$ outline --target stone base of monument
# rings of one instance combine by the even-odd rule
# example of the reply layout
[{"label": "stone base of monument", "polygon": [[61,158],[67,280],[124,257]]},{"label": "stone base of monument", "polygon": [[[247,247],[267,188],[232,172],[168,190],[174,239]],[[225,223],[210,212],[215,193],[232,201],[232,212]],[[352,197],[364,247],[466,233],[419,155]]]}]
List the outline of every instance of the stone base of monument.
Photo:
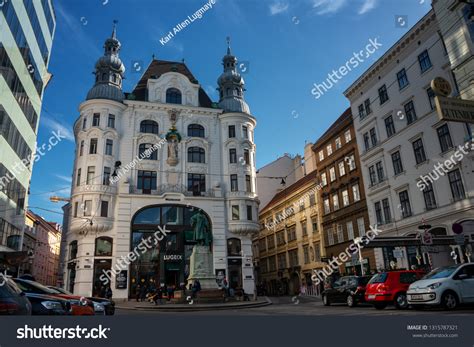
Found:
[{"label": "stone base of monument", "polygon": [[197,300],[195,300],[195,303],[199,304],[212,303],[223,303],[224,301],[224,294],[223,290],[219,289],[202,289],[197,295]]}]

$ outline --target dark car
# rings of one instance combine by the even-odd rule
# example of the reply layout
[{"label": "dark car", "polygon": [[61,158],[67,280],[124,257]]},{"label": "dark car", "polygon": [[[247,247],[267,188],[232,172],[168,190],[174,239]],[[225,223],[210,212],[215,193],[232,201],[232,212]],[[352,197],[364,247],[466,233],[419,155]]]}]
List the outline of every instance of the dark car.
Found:
[{"label": "dark car", "polygon": [[[100,304],[104,307],[105,311],[105,315],[114,315],[115,311],[115,302],[111,300],[103,298],[95,297],[89,297],[86,299],[88,299],[95,303]],[[53,286],[47,286],[52,290],[54,290],[60,293],[68,295],[74,295],[65,289]],[[93,305],[95,306],[95,311],[96,315],[99,314],[104,314],[102,313],[96,309],[97,305]]]},{"label": "dark car", "polygon": [[11,279],[4,277],[0,278],[0,315],[32,315],[32,306],[31,304],[25,295]]},{"label": "dark car", "polygon": [[32,315],[71,315],[71,305],[69,301],[61,298],[48,295],[33,293],[25,293],[32,306]]},{"label": "dark car", "polygon": [[350,307],[354,307],[359,303],[364,301],[365,288],[370,279],[370,276],[344,276],[332,283],[331,287],[326,288],[322,293],[322,297],[324,305],[328,306],[332,303],[346,303]]}]

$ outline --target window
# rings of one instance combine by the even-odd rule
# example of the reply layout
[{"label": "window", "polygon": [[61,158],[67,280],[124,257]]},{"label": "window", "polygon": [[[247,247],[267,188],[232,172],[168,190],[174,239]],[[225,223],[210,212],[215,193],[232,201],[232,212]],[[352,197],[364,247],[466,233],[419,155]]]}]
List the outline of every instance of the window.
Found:
[{"label": "window", "polygon": [[425,206],[427,210],[435,209],[437,205],[432,184],[430,182],[426,182],[425,186],[423,190],[423,194],[425,203]]},{"label": "window", "polygon": [[248,127],[246,126],[242,126],[242,134],[244,139],[248,139]]},{"label": "window", "polygon": [[111,168],[109,167],[104,167],[103,180],[102,184],[104,185],[108,185],[110,184],[110,180]]},{"label": "window", "polygon": [[325,214],[330,213],[330,205],[329,198],[325,198],[324,201],[324,212],[327,213]]},{"label": "window", "polygon": [[320,262],[318,261],[322,261],[321,260],[320,243],[314,243],[313,245],[314,249],[315,261]]},{"label": "window", "polygon": [[154,148],[153,144],[140,144],[139,147],[139,157],[148,160],[157,160],[157,152]]},{"label": "window", "polygon": [[77,171],[76,180],[76,186],[80,186],[81,182],[81,169],[80,167]]},{"label": "window", "polygon": [[238,191],[238,178],[236,174],[232,174],[230,175],[231,191]]},{"label": "window", "polygon": [[267,237],[268,250],[269,249],[273,249],[275,246],[275,240],[274,235],[271,235]]},{"label": "window", "polygon": [[435,94],[431,87],[430,86],[427,90],[427,94],[431,110],[434,110],[436,105],[435,104]]},{"label": "window", "polygon": [[188,127],[188,131],[187,133],[189,137],[197,137],[204,138],[205,136],[205,130],[203,126],[198,124],[190,124]]},{"label": "window", "polygon": [[330,227],[327,231],[328,241],[329,245],[334,245],[335,241],[334,243],[334,238],[333,229],[331,228]]},{"label": "window", "polygon": [[432,67],[432,64],[427,50],[425,50],[418,56],[419,66],[420,64],[421,73],[423,73]]},{"label": "window", "polygon": [[83,206],[83,216],[91,216],[92,206],[92,200],[85,200]]},{"label": "window", "polygon": [[340,243],[344,242],[344,238],[343,229],[342,225],[337,225],[337,235],[338,243]]},{"label": "window", "polygon": [[304,221],[301,221],[302,234],[303,236],[307,236],[308,235],[307,230],[307,224],[306,220],[302,220]]},{"label": "window", "polygon": [[302,212],[304,211],[305,207],[305,203],[304,201],[300,201],[299,207],[299,211]]},{"label": "window", "polygon": [[347,189],[346,189],[342,191],[343,205],[344,206],[348,206],[350,203],[348,191]]},{"label": "window", "polygon": [[320,150],[319,153],[319,159],[320,161],[324,160],[324,154],[323,150]]},{"label": "window", "polygon": [[450,134],[449,129],[447,124],[445,124],[438,128],[437,129],[438,139],[439,139],[441,150],[442,152],[446,152],[448,150],[453,147],[453,145]]},{"label": "window", "polygon": [[145,194],[150,194],[152,190],[156,190],[157,177],[157,173],[154,171],[149,171],[139,170],[138,173],[137,188],[143,190],[141,191]]},{"label": "window", "polygon": [[368,132],[367,132],[363,134],[364,148],[365,151],[368,151],[370,148],[369,136]]},{"label": "window", "polygon": [[365,109],[366,115],[367,115],[371,114],[372,110],[371,109],[370,99],[366,99],[364,102]]},{"label": "window", "polygon": [[415,110],[413,101],[411,101],[404,105],[405,114],[407,118],[407,125],[411,124],[412,123],[417,120],[417,118]]},{"label": "window", "polygon": [[86,181],[87,186],[88,185],[93,184],[95,172],[95,166],[88,166]]},{"label": "window", "polygon": [[80,147],[79,154],[81,156],[83,155],[84,145],[84,141],[83,139],[80,143]]},{"label": "window", "polygon": [[423,145],[422,139],[420,138],[412,143],[413,148],[416,161],[417,165],[426,161],[426,157]]},{"label": "window", "polygon": [[97,153],[98,139],[96,138],[92,138],[90,141],[89,154],[95,154]]},{"label": "window", "polygon": [[111,114],[109,114],[108,117],[108,127],[111,128],[115,128],[115,115]]},{"label": "window", "polygon": [[150,120],[145,120],[140,123],[140,132],[143,133],[147,133],[158,134],[159,132],[159,130],[158,123],[154,121]]},{"label": "window", "polygon": [[229,148],[229,162],[232,163],[236,163],[237,161],[237,157],[236,150],[235,148],[231,148],[230,150]]},{"label": "window", "polygon": [[248,149],[244,149],[244,163],[242,164],[249,165],[250,165],[250,158],[249,151]]},{"label": "window", "polygon": [[309,250],[309,246],[308,245],[304,245],[303,247],[304,263],[305,264],[309,264],[310,262]]},{"label": "window", "polygon": [[364,218],[362,217],[357,219],[358,231],[360,237],[362,237],[366,235],[366,232]]},{"label": "window", "polygon": [[101,201],[101,212],[100,216],[103,217],[108,217],[108,201]]},{"label": "window", "polygon": [[232,125],[228,126],[228,137],[231,138],[235,138],[235,125]]},{"label": "window", "polygon": [[377,144],[377,138],[375,128],[371,128],[369,131],[371,142],[372,147],[376,146]]},{"label": "window", "polygon": [[189,147],[188,150],[188,162],[199,163],[205,163],[205,151],[203,148],[199,147]]},{"label": "window", "polygon": [[315,201],[316,197],[315,199],[315,194],[313,193],[309,195],[309,205],[311,206],[315,205],[316,202]]},{"label": "window", "polygon": [[369,167],[369,172],[370,186],[373,186],[378,183],[377,182],[375,170],[375,167],[373,165]]},{"label": "window", "polygon": [[317,218],[313,217],[311,220],[312,226],[312,232],[315,233],[318,231],[318,227]]},{"label": "window", "polygon": [[[259,244],[258,247],[259,251],[264,252],[266,251],[266,240],[264,239],[260,239],[258,243]],[[240,254],[236,254],[236,256],[240,256]]]},{"label": "window", "polygon": [[288,242],[290,242],[296,240],[296,228],[297,227],[293,226],[287,229],[287,236]]},{"label": "window", "polygon": [[403,69],[397,73],[397,78],[400,90],[408,86],[409,82],[406,74],[406,70],[404,69]]},{"label": "window", "polygon": [[333,194],[332,198],[333,202],[333,206],[334,210],[338,210],[339,208],[339,197],[337,193],[335,194]]},{"label": "window", "polygon": [[109,139],[106,139],[105,155],[113,155],[113,140]]},{"label": "window", "polygon": [[410,217],[412,214],[411,207],[409,199],[408,193],[406,190],[399,193],[400,205],[401,203],[402,217],[405,218]]},{"label": "window", "polygon": [[327,185],[327,176],[325,172],[321,174],[321,182],[323,187]]},{"label": "window", "polygon": [[77,217],[78,216],[78,212],[79,204],[80,203],[76,202],[74,204],[74,210],[73,217]]},{"label": "window", "polygon": [[329,157],[332,153],[332,144],[328,144],[326,150],[327,150],[327,154]]},{"label": "window", "polygon": [[332,182],[336,180],[336,172],[334,167],[331,167],[329,171],[330,173],[330,181]]},{"label": "window", "polygon": [[462,181],[461,175],[459,169],[456,169],[448,173],[448,176],[451,190],[454,201],[460,200],[465,198],[466,197],[465,192]]},{"label": "window", "polygon": [[69,260],[72,260],[77,258],[78,246],[78,245],[77,241],[72,241],[69,245]]},{"label": "window", "polygon": [[345,142],[347,143],[351,141],[351,134],[350,130],[346,130],[348,131],[345,131]]},{"label": "window", "polygon": [[354,202],[359,201],[360,199],[360,193],[359,186],[360,185],[356,184],[352,186],[352,190]]},{"label": "window", "polygon": [[384,224],[383,221],[383,216],[382,212],[381,203],[378,201],[374,203],[376,218],[377,224]]},{"label": "window", "polygon": [[286,262],[286,253],[281,253],[277,255],[278,261],[278,269],[285,269],[287,267]]},{"label": "window", "polygon": [[113,239],[109,237],[97,237],[95,241],[95,256],[112,256],[112,251]]},{"label": "window", "polygon": [[188,191],[192,191],[194,196],[200,196],[202,192],[206,192],[206,182],[205,178],[206,178],[205,174],[201,174],[189,173],[188,176]]},{"label": "window", "polygon": [[299,265],[298,252],[298,250],[297,249],[293,249],[295,250],[288,251],[289,261],[290,266],[294,267]]},{"label": "window", "polygon": [[353,240],[354,238],[354,233],[352,221],[350,221],[346,223],[347,232],[348,238],[348,240]]},{"label": "window", "polygon": [[384,181],[385,178],[383,169],[382,162],[380,161],[376,163],[376,167],[378,182],[380,182]]},{"label": "window", "polygon": [[251,192],[252,192],[251,180],[251,176],[249,175],[245,175],[246,185],[246,192],[250,193]]},{"label": "window", "polygon": [[232,205],[232,220],[239,220],[240,218],[239,205]]},{"label": "window", "polygon": [[339,176],[344,176],[346,174],[345,171],[345,165],[344,161],[342,161],[338,163],[339,171]]},{"label": "window", "polygon": [[354,155],[351,155],[346,158],[349,159],[348,162],[349,167],[349,171],[352,171],[356,169],[356,166],[355,159]]},{"label": "window", "polygon": [[390,137],[394,135],[396,131],[395,130],[393,119],[393,117],[392,116],[388,116],[385,120],[384,119],[385,125],[387,137]]},{"label": "window", "polygon": [[93,116],[93,121],[92,126],[96,127],[100,126],[100,114],[98,113],[94,113]]},{"label": "window", "polygon": [[280,231],[276,233],[277,245],[280,246],[285,244],[285,236],[284,231]]},{"label": "window", "polygon": [[391,222],[391,217],[390,208],[388,200],[388,198],[386,198],[382,200],[382,203],[385,220],[385,223],[387,223]]},{"label": "window", "polygon": [[365,112],[363,103],[362,105],[361,103],[358,107],[358,112],[360,119],[363,119],[365,116]]},{"label": "window", "polygon": [[385,102],[389,100],[388,94],[387,91],[386,85],[384,85],[378,89],[379,101],[380,99],[380,105],[384,104]]},{"label": "window", "polygon": [[247,205],[247,220],[251,221],[253,220],[252,211],[252,207],[251,205]]},{"label": "window", "polygon": [[394,171],[394,175],[397,175],[403,172],[403,167],[401,159],[400,152],[398,151],[391,154],[393,167]]},{"label": "window", "polygon": [[335,140],[335,144],[336,150],[340,148],[341,148],[342,144],[341,142],[341,138],[339,137],[338,136]]},{"label": "window", "polygon": [[178,89],[174,88],[169,88],[166,92],[166,103],[177,104],[182,104],[182,97],[181,93]]},{"label": "window", "polygon": [[87,125],[87,119],[85,116],[83,119],[82,130],[85,130]]}]

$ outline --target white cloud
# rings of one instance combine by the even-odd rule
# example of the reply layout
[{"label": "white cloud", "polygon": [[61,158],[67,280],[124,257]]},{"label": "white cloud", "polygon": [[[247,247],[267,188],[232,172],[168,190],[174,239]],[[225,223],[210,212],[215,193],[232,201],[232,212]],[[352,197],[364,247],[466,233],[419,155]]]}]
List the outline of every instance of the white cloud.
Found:
[{"label": "white cloud", "polygon": [[273,3],[272,3],[269,8],[270,9],[270,13],[272,16],[278,14],[285,12],[288,10],[289,4],[286,2],[281,1],[277,1]]},{"label": "white cloud", "polygon": [[364,0],[364,2],[360,9],[359,8],[358,14],[364,14],[370,11],[375,8],[377,4],[377,0]]},{"label": "white cloud", "polygon": [[65,182],[71,183],[72,181],[72,177],[68,176],[61,175],[59,174],[54,175],[62,180],[67,181]]},{"label": "white cloud", "polygon": [[317,9],[317,14],[319,15],[336,13],[337,12],[345,5],[347,4],[347,0],[313,0],[313,8]]},{"label": "white cloud", "polygon": [[65,136],[65,139],[72,142],[76,142],[75,141],[74,135],[72,131],[72,127],[65,126],[65,125],[58,122],[50,118],[44,116],[42,117],[41,118],[41,122],[48,128],[59,133],[60,135]]}]

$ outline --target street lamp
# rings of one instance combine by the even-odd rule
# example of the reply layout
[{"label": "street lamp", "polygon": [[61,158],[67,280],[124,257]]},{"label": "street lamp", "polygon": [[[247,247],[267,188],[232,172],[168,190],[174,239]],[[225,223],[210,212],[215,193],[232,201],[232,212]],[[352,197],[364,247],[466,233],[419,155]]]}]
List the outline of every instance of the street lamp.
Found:
[{"label": "street lamp", "polygon": [[[364,276],[364,271],[363,260],[361,247],[359,245],[358,249],[359,255],[359,260],[361,268],[361,276]],[[361,244],[363,241],[362,237],[357,237],[354,239],[354,243],[357,245]]]},{"label": "street lamp", "polygon": [[50,199],[51,202],[57,203],[61,201],[68,202],[72,201],[71,200],[70,198],[66,198],[57,196],[51,196]]}]

